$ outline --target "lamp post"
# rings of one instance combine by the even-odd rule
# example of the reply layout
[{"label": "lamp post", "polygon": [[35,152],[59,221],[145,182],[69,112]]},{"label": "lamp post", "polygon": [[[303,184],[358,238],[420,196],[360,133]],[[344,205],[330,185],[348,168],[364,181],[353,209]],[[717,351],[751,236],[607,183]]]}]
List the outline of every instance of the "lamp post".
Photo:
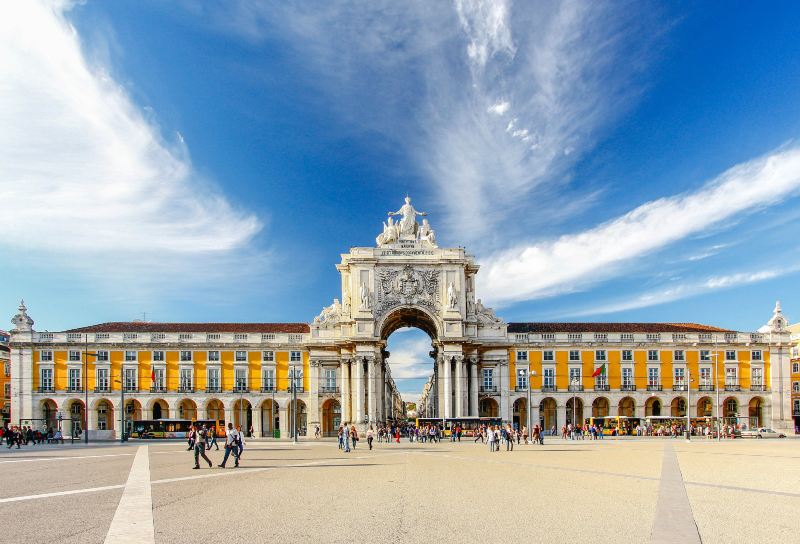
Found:
[{"label": "lamp post", "polygon": [[719,354],[714,351],[711,355],[714,359],[714,385],[716,392],[716,418],[717,438],[718,442],[721,441],[720,409],[720,396],[719,387],[718,364],[718,358]]},{"label": "lamp post", "polygon": [[[85,403],[84,406],[84,422],[83,420],[84,427],[83,431],[84,435],[84,443],[88,445],[88,412],[89,408],[88,403],[88,360],[89,356],[97,357],[97,353],[88,353],[88,334],[84,334],[84,355],[83,359],[84,367],[83,375]],[[74,430],[73,435],[74,437]]]},{"label": "lamp post", "polygon": [[297,396],[296,373],[296,365],[293,365],[292,369],[292,373],[291,380],[293,403],[293,423],[292,427],[293,441],[294,444],[297,444],[297,438],[298,440],[297,431],[298,427],[297,422]]},{"label": "lamp post", "polygon": [[577,386],[580,382],[580,378],[575,377],[570,380],[570,382],[572,385],[573,399],[572,397],[573,403],[573,419],[572,423],[574,429],[577,423],[576,420],[576,394]]},{"label": "lamp post", "polygon": [[520,377],[527,377],[527,384],[526,391],[527,395],[526,412],[526,425],[528,428],[529,434],[532,427],[531,414],[531,377],[536,376],[536,371],[531,371],[529,372],[525,369],[520,369],[518,373]]},{"label": "lamp post", "polygon": [[121,375],[119,379],[114,379],[115,383],[119,383],[120,385],[121,400],[120,415],[120,424],[121,428],[120,435],[120,442],[124,443],[126,439],[125,426],[125,413],[124,386],[124,382]]},{"label": "lamp post", "polygon": [[690,408],[690,396],[691,382],[692,382],[690,370],[687,365],[686,373],[687,371],[687,379],[686,383],[687,391],[686,419],[687,420],[686,429],[686,440],[689,441],[691,440],[691,431]]}]

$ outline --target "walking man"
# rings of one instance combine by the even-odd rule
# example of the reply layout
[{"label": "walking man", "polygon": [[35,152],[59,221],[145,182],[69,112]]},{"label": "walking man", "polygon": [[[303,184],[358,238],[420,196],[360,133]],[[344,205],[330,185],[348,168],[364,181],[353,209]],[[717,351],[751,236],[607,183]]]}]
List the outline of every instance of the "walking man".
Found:
[{"label": "walking man", "polygon": [[225,468],[227,460],[230,454],[233,453],[235,461],[235,468],[239,468],[238,447],[238,432],[234,429],[233,424],[229,422],[228,425],[228,429],[226,435],[225,452],[222,463],[218,466],[221,468]]},{"label": "walking man", "polygon": [[204,423],[199,430],[196,424],[192,427],[195,434],[194,449],[194,456],[195,464],[194,469],[199,469],[199,457],[201,454],[203,458],[208,464],[210,469],[213,465],[211,461],[206,454],[206,438],[208,432]]}]

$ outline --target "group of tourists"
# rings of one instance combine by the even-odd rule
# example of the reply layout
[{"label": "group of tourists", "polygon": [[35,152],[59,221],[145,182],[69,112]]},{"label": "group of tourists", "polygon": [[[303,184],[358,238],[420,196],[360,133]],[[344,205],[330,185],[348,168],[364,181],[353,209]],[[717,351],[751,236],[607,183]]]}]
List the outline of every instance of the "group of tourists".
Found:
[{"label": "group of tourists", "polygon": [[53,430],[52,428],[48,428],[44,431],[35,429],[31,426],[3,426],[0,430],[0,440],[5,440],[8,450],[16,445],[17,449],[24,445],[34,445],[46,443],[64,443],[63,435],[60,429]]},{"label": "group of tourists", "polygon": [[[206,424],[201,424],[194,423],[191,428],[188,439],[189,447],[187,450],[194,450],[194,469],[200,469],[199,458],[201,457],[208,463],[209,469],[214,465],[205,452],[215,446],[218,451],[220,446],[217,443],[216,430],[213,428],[208,428]],[[221,468],[225,468],[230,455],[233,455],[235,463],[234,467],[239,468],[245,442],[244,435],[240,426],[234,427],[232,423],[228,423],[224,448],[224,456],[222,462],[217,466]]]},{"label": "group of tourists", "polygon": [[561,427],[561,435],[563,439],[578,440],[583,440],[587,438],[594,440],[600,440],[604,439],[603,427],[595,424],[583,424],[585,425],[569,423]]}]

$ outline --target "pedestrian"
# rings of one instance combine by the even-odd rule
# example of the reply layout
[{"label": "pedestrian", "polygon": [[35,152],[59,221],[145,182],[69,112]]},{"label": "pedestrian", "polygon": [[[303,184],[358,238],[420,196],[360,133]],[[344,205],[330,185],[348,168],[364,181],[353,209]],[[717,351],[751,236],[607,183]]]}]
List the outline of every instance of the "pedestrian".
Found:
[{"label": "pedestrian", "polygon": [[372,425],[370,425],[366,435],[369,448],[369,450],[372,450],[373,444],[373,434],[374,434]]},{"label": "pedestrian", "polygon": [[350,431],[350,436],[352,444],[352,449],[355,449],[357,444],[356,444],[359,438],[358,436],[358,432],[354,424],[351,424]]},{"label": "pedestrian", "polygon": [[338,446],[340,450],[344,449],[343,438],[343,430],[342,425],[340,425],[337,432]]},{"label": "pedestrian", "polygon": [[190,429],[188,436],[188,446],[187,451],[191,451],[195,447],[196,441],[196,430],[194,425]]},{"label": "pedestrian", "polygon": [[208,428],[207,437],[207,450],[210,450],[212,446],[216,446],[215,447],[218,452],[219,448],[217,441],[217,436],[216,424],[209,429]]},{"label": "pedestrian", "polygon": [[350,443],[349,428],[347,424],[345,424],[342,430],[344,452],[348,453],[351,451],[350,447]]},{"label": "pedestrian", "polygon": [[320,427],[319,425],[315,425],[315,433],[314,435],[315,439],[319,439],[321,438]]},{"label": "pedestrian", "polygon": [[235,461],[235,468],[239,468],[238,447],[238,432],[234,429],[233,424],[229,422],[226,434],[225,452],[222,463],[218,466],[221,468],[225,468],[227,460],[230,454],[233,453]]},{"label": "pedestrian", "polygon": [[241,431],[241,427],[239,426],[237,427],[238,435],[238,460],[241,460],[242,453],[244,449],[244,442],[245,442],[243,433]]},{"label": "pedestrian", "polygon": [[195,423],[193,430],[196,434],[194,446],[194,469],[199,469],[199,458],[201,454],[203,458],[208,464],[210,469],[213,465],[213,464],[206,454],[206,439],[208,432],[205,424],[202,425],[202,428],[198,428]]}]

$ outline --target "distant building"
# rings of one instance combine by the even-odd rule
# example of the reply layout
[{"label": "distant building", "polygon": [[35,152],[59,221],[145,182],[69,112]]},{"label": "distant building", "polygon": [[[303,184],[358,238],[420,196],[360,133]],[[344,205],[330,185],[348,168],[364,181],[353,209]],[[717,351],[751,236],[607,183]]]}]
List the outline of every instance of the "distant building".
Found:
[{"label": "distant building", "polygon": [[2,391],[2,399],[0,399],[0,415],[1,423],[8,423],[11,419],[11,382],[10,359],[10,350],[9,346],[10,338],[10,333],[0,329],[0,367],[2,367],[2,375],[0,375],[0,391]]}]

